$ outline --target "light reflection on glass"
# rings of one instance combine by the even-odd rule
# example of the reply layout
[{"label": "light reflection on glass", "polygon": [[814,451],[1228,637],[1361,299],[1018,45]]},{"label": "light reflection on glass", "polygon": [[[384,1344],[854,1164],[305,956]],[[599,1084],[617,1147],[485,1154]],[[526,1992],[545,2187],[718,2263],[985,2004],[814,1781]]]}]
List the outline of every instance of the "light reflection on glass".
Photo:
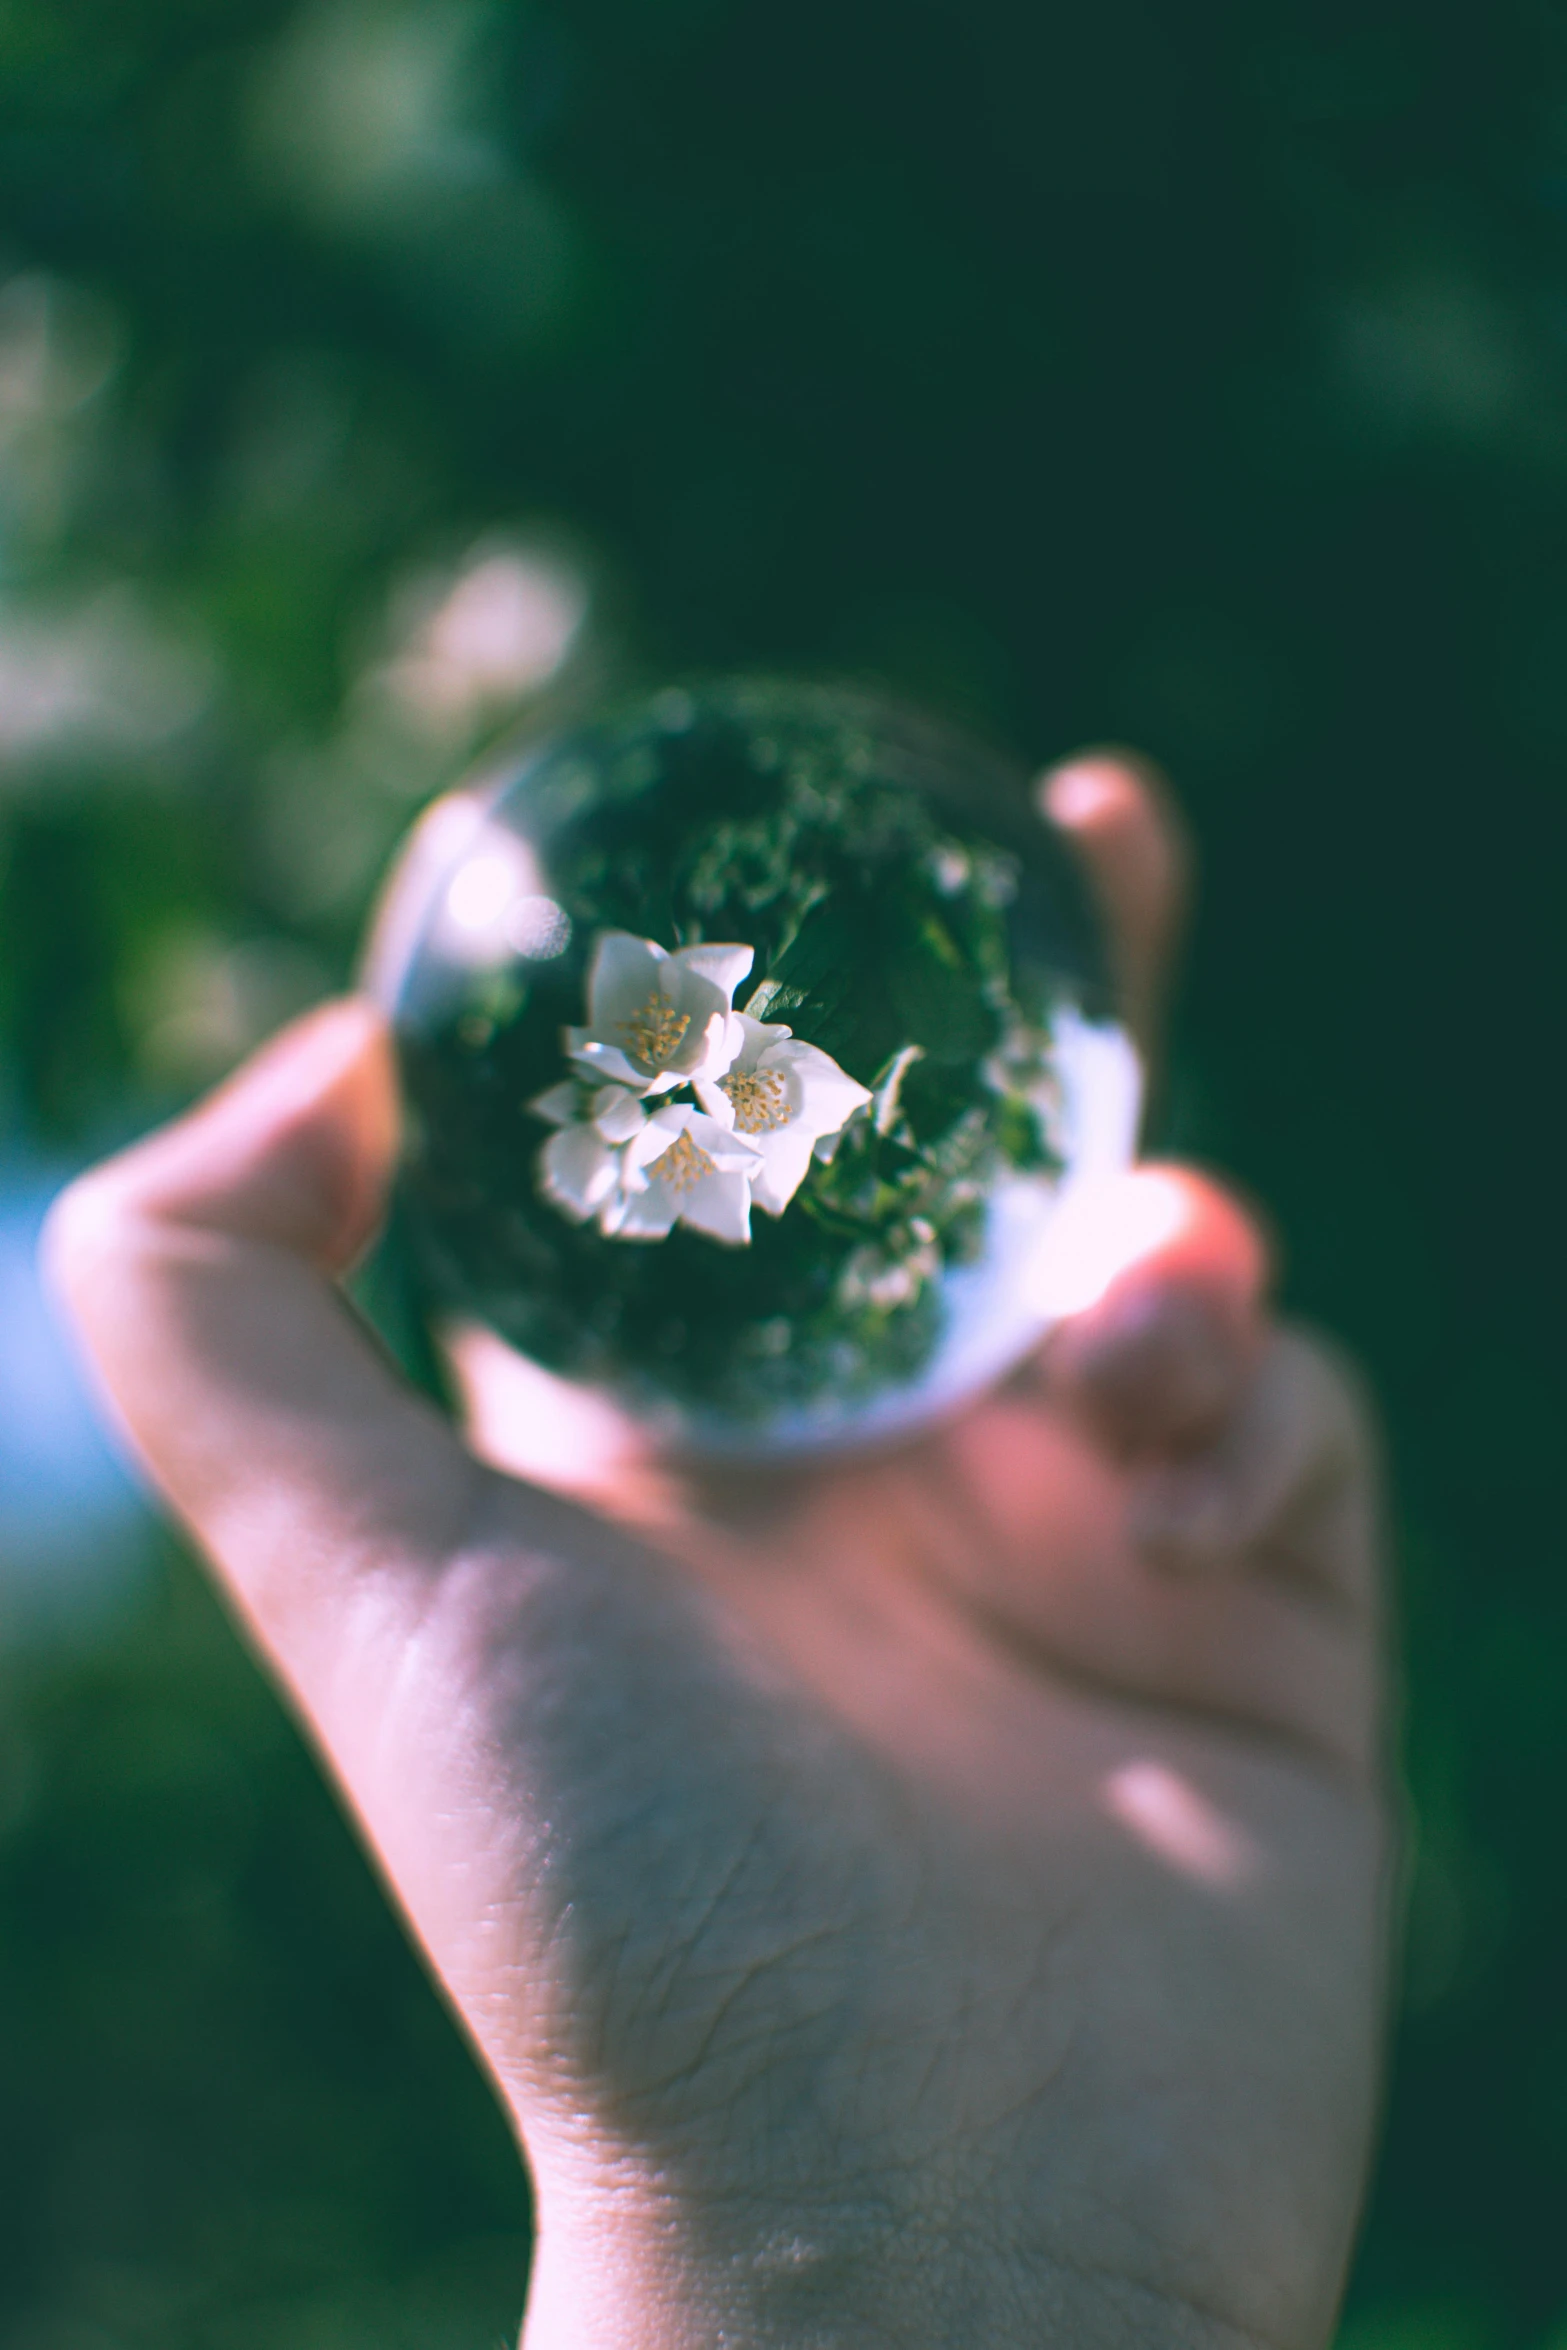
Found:
[{"label": "light reflection on glass", "polygon": [[562,955],[570,941],[572,924],[564,908],[548,896],[526,895],[513,905],[504,919],[507,940],[520,955],[532,960],[550,960]]},{"label": "light reflection on glass", "polygon": [[470,968],[482,968],[521,955],[534,961],[558,958],[570,941],[572,924],[564,908],[539,888],[540,873],[529,845],[503,830],[485,830],[470,854],[463,858],[445,885],[441,923],[450,954]]},{"label": "light reflection on glass", "polygon": [[[1178,1182],[1149,1169],[1118,1175],[1104,1173],[1101,1166],[1091,1176],[1063,1186],[1054,1218],[1040,1238],[1020,1276],[1031,1310],[1055,1318],[1084,1312],[1099,1302],[1122,1272],[1174,1238],[1192,1211],[1189,1195]],[[1106,1113],[1107,1123],[1120,1118],[1119,1088]]]}]

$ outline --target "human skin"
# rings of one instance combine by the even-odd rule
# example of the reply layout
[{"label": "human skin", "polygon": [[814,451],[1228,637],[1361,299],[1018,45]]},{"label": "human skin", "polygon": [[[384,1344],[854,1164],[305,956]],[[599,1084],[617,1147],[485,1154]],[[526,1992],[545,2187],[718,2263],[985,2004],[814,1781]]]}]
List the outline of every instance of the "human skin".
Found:
[{"label": "human skin", "polygon": [[[378,1224],[397,1137],[391,1055],[376,1013],[351,999],[296,1024],[190,1116],[81,1179],[53,1215],[48,1259],[108,1402],[300,1717],[515,2123],[536,2190],[539,2233],[525,2350],[934,2350],[938,2346],[1321,2345],[1331,2338],[1375,2117],[1390,1900],[1374,1451],[1352,1384],[1318,1344],[1268,1318],[1262,1240],[1234,1201],[1190,1170],[1149,1168],[1106,1187],[1097,1209],[1095,1292],[1022,1373],[946,1427],[877,1456],[718,1481],[641,1457],[630,1434],[544,1381],[487,1406],[483,1345],[456,1341],[487,1462],[395,1376],[337,1285]],[[1049,778],[1042,804],[1083,856],[1108,915],[1132,1016],[1149,1036],[1180,890],[1180,844],[1158,785],[1134,763],[1101,753]]]}]

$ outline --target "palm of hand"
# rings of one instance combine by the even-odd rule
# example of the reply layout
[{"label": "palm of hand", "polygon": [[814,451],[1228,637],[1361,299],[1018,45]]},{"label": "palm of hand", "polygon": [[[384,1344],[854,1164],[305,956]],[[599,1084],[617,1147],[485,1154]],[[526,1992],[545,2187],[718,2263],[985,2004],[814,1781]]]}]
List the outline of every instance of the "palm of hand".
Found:
[{"label": "palm of hand", "polygon": [[[901,2284],[923,2307],[934,2267],[972,2329],[991,2297],[1047,2288],[1065,2322],[1183,2340],[1194,2323],[1272,2342],[1321,2339],[1337,2286],[1321,2242],[1348,2242],[1366,2137],[1383,1835],[1372,1767],[1369,1491],[1341,1393],[1311,1350],[1279,1338],[1248,1377],[1252,1420],[1229,1484],[1239,1543],[1216,1575],[1172,1575],[1134,1537],[1127,1518],[1149,1482],[1046,1396],[1003,1392],[917,1452],[821,1476],[779,1508],[723,1493],[718,1516],[668,1529],[659,1553],[571,1526],[580,1579],[552,1631],[468,1585],[451,1631],[460,1657],[482,1624],[477,1673],[449,1664],[424,1684],[469,1705],[497,1687],[496,1643],[523,1642],[526,1709],[502,1739],[518,1784],[480,1819],[546,1811],[570,1830],[503,1862],[482,1912],[510,1929],[471,1943],[472,1854],[463,1853],[463,1924],[434,1953],[480,2037],[522,2116],[549,2201],[585,2192],[605,2161],[641,2195],[691,2211],[736,2260],[786,2171],[787,2298],[817,2290],[868,2237],[899,2249]],[[981,2276],[923,2256],[983,2187],[994,2214]],[[560,1718],[540,1722],[537,1659],[551,1636],[562,1644]],[[534,1987],[521,2031],[514,1969]],[[556,2145],[558,2109],[586,2136]],[[569,1660],[591,1646],[591,1690]],[[1239,2290],[1231,2250],[1251,2248]]]}]

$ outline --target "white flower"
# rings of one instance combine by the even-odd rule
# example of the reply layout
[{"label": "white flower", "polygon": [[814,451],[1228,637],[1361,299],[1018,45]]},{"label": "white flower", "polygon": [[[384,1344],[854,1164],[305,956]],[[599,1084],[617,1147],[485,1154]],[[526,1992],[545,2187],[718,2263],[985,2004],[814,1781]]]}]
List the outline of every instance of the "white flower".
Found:
[{"label": "white flower", "polygon": [[736,1246],[749,1242],[750,1183],[761,1163],[756,1146],[688,1104],[665,1104],[649,1115],[640,1099],[623,1085],[608,1085],[592,1090],[568,1080],[535,1099],[529,1107],[559,1129],[544,1146],[539,1163],[540,1190],[570,1219],[581,1224],[594,1219],[607,1238],[661,1239],[680,1221]]},{"label": "white flower", "polygon": [[787,1026],[766,1024],[744,1015],[734,1015],[742,1035],[736,1052],[724,1071],[693,1080],[707,1117],[752,1144],[760,1160],[750,1182],[755,1203],[775,1216],[780,1215],[805,1176],[816,1143],[839,1133],[849,1119],[872,1100],[868,1090],[851,1079],[826,1052],[794,1038]]},{"label": "white flower", "polygon": [[618,1193],[622,1154],[604,1143],[591,1124],[578,1124],[564,1128],[548,1140],[539,1158],[539,1186],[547,1198],[574,1222],[585,1223]]},{"label": "white flower", "polygon": [[[557,1129],[539,1156],[542,1193],[570,1218],[626,1240],[663,1238],[680,1222],[733,1246],[749,1243],[752,1201],[781,1216],[816,1155],[826,1159],[848,1122],[863,1115],[874,1098],[821,1050],[794,1038],[789,1028],[732,1011],[733,990],[751,968],[754,950],[746,945],[713,945],[666,952],[654,942],[615,930],[599,936],[588,980],[588,1025],[563,1032],[577,1074],[536,1098],[529,1107]],[[652,1098],[690,1084],[703,1106],[667,1101],[650,1108]]]},{"label": "white flower", "polygon": [[621,1188],[600,1213],[601,1230],[624,1239],[662,1239],[679,1221],[733,1246],[750,1241],[751,1183],[761,1162],[754,1145],[689,1104],[671,1104],[652,1112],[625,1150]]},{"label": "white flower", "polygon": [[737,1016],[731,1010],[734,988],[750,970],[755,950],[746,945],[720,944],[684,948],[671,955],[654,942],[616,930],[600,935],[588,979],[588,1025],[564,1031],[569,1056],[590,1078],[613,1081],[644,1095],[657,1094],[686,1083],[716,1079],[729,1067],[741,1042]]},{"label": "white flower", "polygon": [[559,1129],[544,1146],[539,1163],[540,1186],[546,1196],[575,1222],[585,1222],[596,1215],[606,1231],[623,1211],[629,1147],[647,1122],[639,1101],[623,1086],[605,1085],[592,1092],[572,1081],[564,1081],[533,1101],[529,1108]]}]

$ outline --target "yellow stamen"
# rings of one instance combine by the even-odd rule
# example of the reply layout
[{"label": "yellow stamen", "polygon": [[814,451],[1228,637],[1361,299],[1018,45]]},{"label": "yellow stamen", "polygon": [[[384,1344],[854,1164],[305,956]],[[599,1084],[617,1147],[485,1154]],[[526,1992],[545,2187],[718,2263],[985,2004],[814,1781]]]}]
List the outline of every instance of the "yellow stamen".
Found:
[{"label": "yellow stamen", "polygon": [[690,1024],[690,1014],[678,1012],[661,994],[654,993],[642,1008],[622,1025],[629,1036],[639,1057],[648,1065],[656,1067],[667,1064],[678,1048]]},{"label": "yellow stamen", "polygon": [[679,1193],[688,1190],[704,1177],[715,1172],[715,1163],[707,1153],[693,1142],[689,1130],[682,1130],[671,1145],[648,1166],[649,1177],[663,1180]]},{"label": "yellow stamen", "polygon": [[736,1130],[749,1135],[771,1131],[788,1124],[792,1114],[785,1097],[783,1074],[775,1070],[748,1072],[733,1070],[717,1082],[734,1105]]}]

